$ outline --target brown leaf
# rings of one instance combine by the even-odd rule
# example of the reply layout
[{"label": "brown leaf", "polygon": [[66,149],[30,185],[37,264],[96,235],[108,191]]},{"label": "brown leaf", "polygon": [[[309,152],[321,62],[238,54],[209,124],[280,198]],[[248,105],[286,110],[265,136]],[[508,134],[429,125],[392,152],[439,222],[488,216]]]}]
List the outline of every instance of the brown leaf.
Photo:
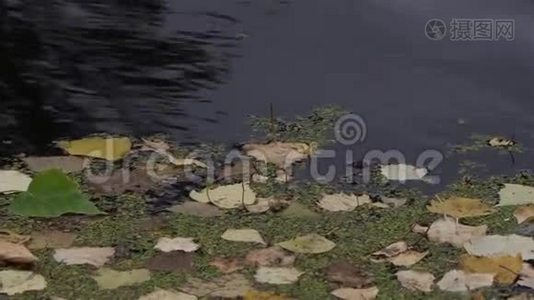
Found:
[{"label": "brown leaf", "polygon": [[253,250],[248,253],[245,259],[248,264],[260,266],[292,266],[295,260],[295,256],[278,246],[269,247],[269,248]]},{"label": "brown leaf", "polygon": [[33,232],[31,236],[31,241],[28,245],[28,248],[37,250],[42,249],[49,248],[53,249],[60,248],[70,248],[77,236],[76,234],[59,231],[50,230],[50,231],[37,232]]},{"label": "brown leaf", "polygon": [[353,265],[348,261],[337,261],[328,266],[325,270],[327,280],[342,287],[361,288],[367,287],[371,285],[374,280],[371,273],[368,272],[359,267]]},{"label": "brown leaf", "polygon": [[0,241],[0,261],[4,262],[9,263],[21,264],[32,263],[38,260],[25,246],[18,244],[10,243],[8,242]]},{"label": "brown leaf", "polygon": [[517,219],[517,223],[520,224],[534,217],[534,205],[525,205],[527,206],[522,206],[517,208],[513,214],[516,219]]},{"label": "brown leaf", "polygon": [[158,253],[147,261],[146,268],[152,271],[172,272],[185,270],[185,271],[193,269],[193,254],[189,252],[179,251],[173,251],[171,252],[162,252]]},{"label": "brown leaf", "polygon": [[214,259],[214,260],[210,262],[210,265],[215,267],[222,273],[227,274],[235,272],[241,270],[245,268],[245,265],[243,259],[239,258],[227,258],[219,257]]}]

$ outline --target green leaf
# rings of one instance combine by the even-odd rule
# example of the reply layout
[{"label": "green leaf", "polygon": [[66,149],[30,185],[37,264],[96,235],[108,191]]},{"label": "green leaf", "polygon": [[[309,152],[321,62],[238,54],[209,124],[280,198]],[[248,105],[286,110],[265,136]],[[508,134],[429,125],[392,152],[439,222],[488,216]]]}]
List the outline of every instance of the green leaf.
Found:
[{"label": "green leaf", "polygon": [[80,192],[78,185],[59,169],[52,169],[40,173],[33,179],[29,186],[28,191],[18,194],[9,207],[9,211],[14,214],[32,217],[57,217],[69,213],[92,215],[101,214],[103,213],[90,201],[88,196]]}]

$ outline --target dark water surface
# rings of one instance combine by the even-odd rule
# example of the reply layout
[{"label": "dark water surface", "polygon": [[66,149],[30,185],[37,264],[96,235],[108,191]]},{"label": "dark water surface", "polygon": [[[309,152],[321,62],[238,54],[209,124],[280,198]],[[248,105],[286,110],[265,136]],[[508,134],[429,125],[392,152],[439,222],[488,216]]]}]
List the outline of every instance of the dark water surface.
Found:
[{"label": "dark water surface", "polygon": [[[300,0],[288,1],[170,0],[166,3],[152,0],[91,1],[5,0],[1,5],[0,50],[2,54],[0,81],[0,132],[2,139],[13,143],[4,146],[5,153],[36,152],[53,139],[64,136],[73,137],[101,131],[134,135],[167,132],[180,142],[205,141],[231,143],[247,140],[250,132],[246,116],[268,114],[271,102],[278,116],[303,115],[319,105],[336,104],[365,118],[368,130],[367,139],[354,148],[359,156],[373,149],[397,149],[405,154],[408,163],[414,163],[419,153],[430,148],[446,152],[451,144],[466,143],[472,134],[505,135],[520,141],[526,150],[512,162],[509,156],[487,151],[473,155],[448,157],[436,171],[446,181],[457,176],[458,162],[467,158],[487,164],[486,174],[513,173],[532,166],[534,142],[534,54],[534,2],[525,0],[502,1],[494,0],[447,1],[427,0]],[[456,18],[515,19],[515,40],[464,42],[447,40],[431,41],[424,35],[425,23],[434,17],[448,21]]]}]

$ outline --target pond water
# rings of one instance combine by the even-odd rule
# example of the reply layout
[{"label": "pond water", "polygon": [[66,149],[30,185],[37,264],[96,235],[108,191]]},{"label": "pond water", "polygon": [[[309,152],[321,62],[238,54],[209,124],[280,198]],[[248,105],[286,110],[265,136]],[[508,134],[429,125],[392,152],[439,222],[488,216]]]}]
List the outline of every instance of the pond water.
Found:
[{"label": "pond water", "polygon": [[[290,118],[310,112],[314,107],[335,104],[364,118],[368,132],[365,140],[353,146],[359,156],[373,149],[397,149],[405,155],[408,163],[414,163],[420,153],[431,148],[446,153],[452,144],[468,143],[471,134],[504,135],[520,141],[525,151],[511,158],[489,150],[474,154],[447,156],[436,171],[445,182],[458,177],[458,162],[468,159],[487,165],[479,171],[485,174],[514,173],[532,166],[534,141],[533,95],[534,49],[534,2],[526,0],[503,1],[493,0],[450,1],[384,0],[186,0],[162,2],[150,0],[81,1],[38,0],[28,1],[9,0],[0,4],[2,69],[0,76],[0,129],[4,155],[22,152],[41,152],[50,141],[60,137],[74,137],[102,131],[136,136],[162,132],[169,133],[177,142],[190,143],[205,141],[233,144],[246,140],[251,134],[247,119],[249,115],[268,115],[271,104],[277,116]],[[425,36],[425,23],[436,18],[448,23],[455,18],[484,19],[514,19],[514,41],[453,41],[447,36],[442,40],[432,40]]]}]

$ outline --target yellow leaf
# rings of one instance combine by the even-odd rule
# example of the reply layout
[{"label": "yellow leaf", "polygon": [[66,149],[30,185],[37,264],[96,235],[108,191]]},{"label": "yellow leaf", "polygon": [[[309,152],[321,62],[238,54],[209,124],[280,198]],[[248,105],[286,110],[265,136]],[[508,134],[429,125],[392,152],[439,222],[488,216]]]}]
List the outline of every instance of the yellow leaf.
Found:
[{"label": "yellow leaf", "polygon": [[510,256],[512,255],[504,256],[482,257],[473,256],[465,254],[460,257],[460,268],[466,272],[473,273],[487,273],[496,274],[495,281],[502,284],[512,284],[520,273],[522,268],[522,258],[520,254],[516,256]]},{"label": "yellow leaf", "polygon": [[92,157],[104,159],[111,161],[116,161],[122,159],[130,150],[132,145],[130,139],[126,137],[120,138],[89,137],[88,137],[83,139],[68,141],[60,141],[56,143],[57,146],[63,149],[70,154],[73,155]]},{"label": "yellow leaf", "polygon": [[456,218],[472,217],[488,215],[494,213],[496,210],[487,204],[483,203],[480,199],[476,199],[459,197],[452,197],[443,201],[435,200],[431,201],[431,205],[426,207],[429,211],[434,213],[447,215]]}]

